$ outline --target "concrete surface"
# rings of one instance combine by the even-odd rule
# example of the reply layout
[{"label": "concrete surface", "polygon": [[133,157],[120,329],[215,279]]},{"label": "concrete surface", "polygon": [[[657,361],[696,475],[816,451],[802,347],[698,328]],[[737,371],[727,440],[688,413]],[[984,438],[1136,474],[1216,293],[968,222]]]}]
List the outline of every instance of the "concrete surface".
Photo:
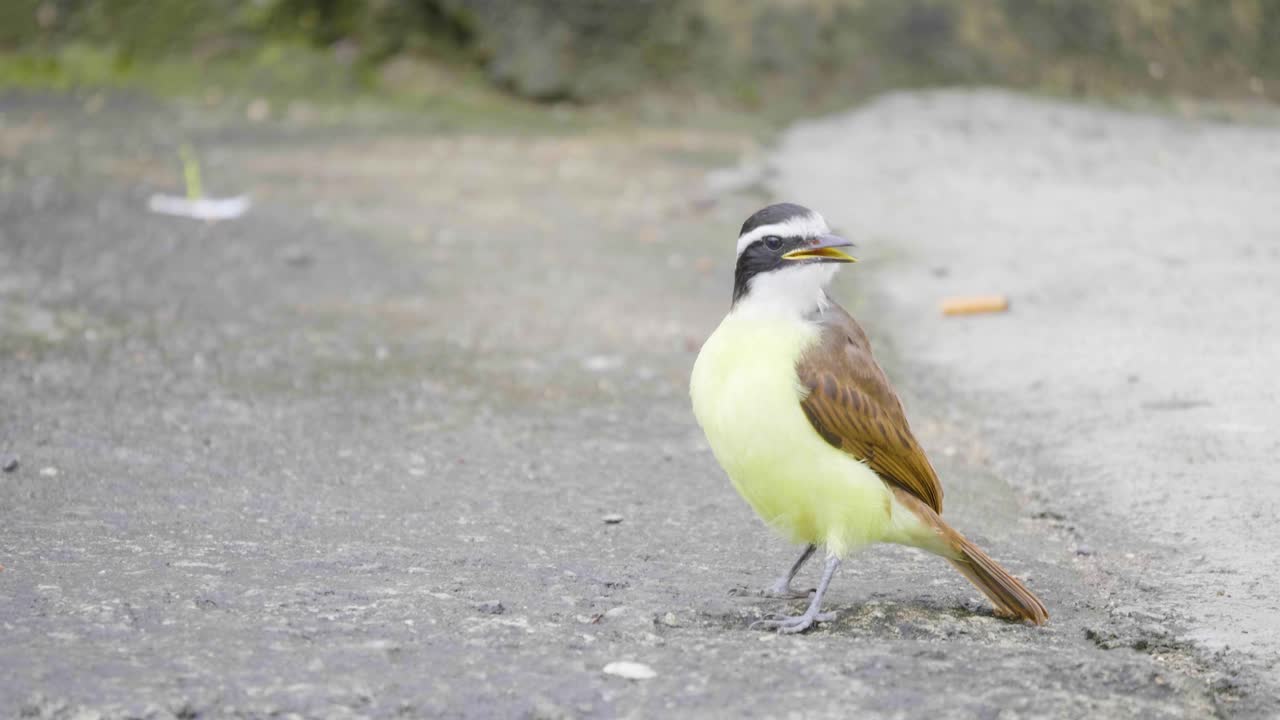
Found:
[{"label": "concrete surface", "polygon": [[[1099,109],[989,91],[894,95],[850,114],[807,123],[788,132],[777,155],[777,191],[815,204],[867,246],[875,298],[866,305],[919,376],[946,385],[965,400],[964,420],[985,444],[994,468],[1060,526],[1052,535],[1083,552],[1078,562],[1112,578],[1102,594],[1112,615],[1136,602],[1180,627],[1176,634],[1203,649],[1249,658],[1274,681],[1280,664],[1280,524],[1280,471],[1273,465],[1280,449],[1280,387],[1271,370],[1280,362],[1280,315],[1269,310],[1280,296],[1280,134],[1274,127],[1217,124]],[[943,318],[935,309],[942,296],[994,293],[1010,295],[1013,312],[990,317]]]},{"label": "concrete surface", "polygon": [[[731,492],[688,412],[686,379],[696,348],[727,307],[735,227],[768,197],[750,188],[708,199],[705,173],[752,149],[748,139],[716,131],[598,128],[576,135],[442,134],[405,122],[342,130],[284,122],[255,125],[126,97],[88,104],[75,97],[4,96],[0,111],[0,462],[20,461],[0,482],[0,715],[52,718],[158,717],[1269,717],[1277,711],[1265,550],[1275,495],[1264,466],[1275,387],[1251,376],[1275,350],[1262,279],[1277,268],[1265,187],[1276,188],[1276,131],[1145,118],[979,93],[897,97],[787,134],[775,159],[774,192],[812,205],[864,240],[867,262],[844,275],[839,293],[870,327],[947,490],[947,516],[1039,591],[1054,617],[1045,629],[1003,623],[945,563],[907,550],[876,549],[847,564],[828,598],[838,622],[799,638],[748,630],[749,623],[781,604],[756,595],[793,557]],[[214,226],[147,214],[147,194],[178,189],[177,142],[196,146],[212,193],[251,192],[257,205],[244,219]],[[945,291],[1009,291],[1015,309],[1003,317],[939,320],[932,302]],[[621,660],[647,664],[656,676],[633,681],[602,671]]]}]

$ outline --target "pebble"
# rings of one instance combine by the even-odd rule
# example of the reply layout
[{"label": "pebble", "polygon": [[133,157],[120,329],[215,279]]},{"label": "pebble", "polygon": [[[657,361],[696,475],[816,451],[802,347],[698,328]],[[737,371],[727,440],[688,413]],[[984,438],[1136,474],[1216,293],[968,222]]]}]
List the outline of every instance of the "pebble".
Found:
[{"label": "pebble", "polygon": [[624,518],[621,514],[613,513],[602,515],[602,519],[605,524],[618,524],[622,522]]},{"label": "pebble", "polygon": [[45,477],[54,477],[58,475],[58,472],[57,468],[51,466],[47,466],[40,469],[39,475]]},{"label": "pebble", "polygon": [[603,355],[594,355],[582,359],[582,367],[587,370],[594,372],[604,372],[619,368],[623,363],[622,358],[617,356]]},{"label": "pebble", "polygon": [[1088,545],[1082,544],[1076,547],[1075,553],[1080,556],[1090,556],[1094,554],[1093,549]]},{"label": "pebble", "polygon": [[477,607],[479,611],[487,614],[498,615],[505,613],[505,607],[502,602],[494,600],[480,603]]},{"label": "pebble", "polygon": [[657,674],[650,666],[640,663],[625,661],[616,661],[605,665],[603,669],[603,673],[631,680],[646,680],[654,678]]},{"label": "pebble", "polygon": [[10,473],[16,471],[20,465],[20,461],[18,457],[14,456],[7,459],[4,463],[2,468],[4,472]]}]

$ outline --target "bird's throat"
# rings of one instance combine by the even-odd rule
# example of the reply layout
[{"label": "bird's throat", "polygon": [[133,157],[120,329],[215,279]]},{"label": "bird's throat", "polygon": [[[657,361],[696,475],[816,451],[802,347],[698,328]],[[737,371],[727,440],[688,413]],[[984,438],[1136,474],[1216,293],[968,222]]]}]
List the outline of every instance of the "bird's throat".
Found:
[{"label": "bird's throat", "polygon": [[744,317],[779,318],[801,320],[809,318],[825,309],[829,304],[826,289],[840,266],[834,264],[806,264],[758,274],[749,280],[744,292],[736,294],[732,312]]}]

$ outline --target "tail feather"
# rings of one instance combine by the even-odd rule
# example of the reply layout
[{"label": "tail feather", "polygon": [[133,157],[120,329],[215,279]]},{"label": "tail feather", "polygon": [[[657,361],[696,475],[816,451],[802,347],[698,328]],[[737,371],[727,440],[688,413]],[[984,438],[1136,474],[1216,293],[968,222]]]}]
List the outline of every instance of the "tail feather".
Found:
[{"label": "tail feather", "polygon": [[957,533],[952,542],[953,548],[960,554],[959,558],[949,560],[965,577],[987,596],[996,608],[998,615],[1029,621],[1040,626],[1048,621],[1048,613],[1042,602],[1026,587],[980,549]]},{"label": "tail feather", "polygon": [[906,543],[929,550],[946,558],[953,566],[990,599],[999,615],[1010,618],[1029,621],[1040,626],[1048,621],[1048,613],[1042,602],[1027,588],[979,548],[945,522],[933,509],[922,502],[919,498],[900,488],[891,488],[899,505],[914,514],[926,529],[923,537],[917,536]]}]

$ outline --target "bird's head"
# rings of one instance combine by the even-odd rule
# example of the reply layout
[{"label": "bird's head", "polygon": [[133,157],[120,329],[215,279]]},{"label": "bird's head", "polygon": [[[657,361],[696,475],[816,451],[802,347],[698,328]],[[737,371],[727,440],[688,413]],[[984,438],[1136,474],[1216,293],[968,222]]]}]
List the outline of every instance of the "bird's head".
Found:
[{"label": "bird's head", "polygon": [[821,214],[791,202],[768,206],[756,212],[744,222],[738,239],[733,306],[749,305],[754,309],[804,316],[826,303],[825,289],[841,264],[858,261],[841,249],[852,247],[854,243],[833,234]]}]

